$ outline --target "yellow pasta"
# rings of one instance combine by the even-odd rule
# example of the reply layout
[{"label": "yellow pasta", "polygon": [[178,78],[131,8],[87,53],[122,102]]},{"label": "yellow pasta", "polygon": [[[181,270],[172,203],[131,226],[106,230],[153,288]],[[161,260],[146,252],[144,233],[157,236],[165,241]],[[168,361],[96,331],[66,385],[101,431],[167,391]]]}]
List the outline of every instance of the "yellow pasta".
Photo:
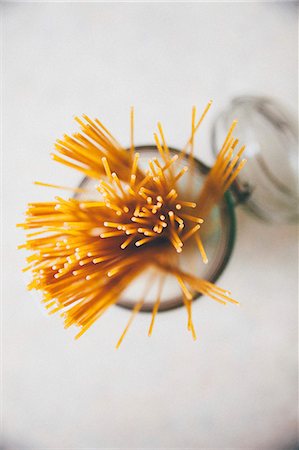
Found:
[{"label": "yellow pasta", "polygon": [[[134,146],[134,108],[130,110],[130,147],[128,151],[123,148],[108,130],[98,119],[92,120],[87,116],[76,119],[82,129],[71,136],[66,135],[56,142],[53,159],[88,176],[97,180],[98,200],[82,200],[75,198],[64,199],[60,197],[48,202],[29,203],[25,222],[18,225],[28,231],[26,244],[19,246],[33,252],[27,259],[28,265],[24,270],[32,271],[32,280],[27,288],[42,291],[44,304],[50,315],[58,311],[64,319],[66,327],[74,325],[80,328],[77,337],[81,336],[108,308],[117,303],[126,287],[140,274],[150,266],[158,267],[163,273],[175,275],[182,292],[182,302],[186,306],[188,318],[188,329],[196,340],[196,335],[192,319],[192,306],[193,292],[199,292],[222,304],[229,302],[237,303],[227,291],[181,270],[174,255],[179,256],[183,252],[186,241],[193,240],[205,264],[208,260],[200,234],[201,225],[211,209],[221,198],[245,164],[245,160],[240,161],[244,146],[234,155],[238,142],[232,135],[236,122],[231,127],[220,152],[199,193],[197,203],[189,199],[180,192],[180,181],[193,164],[195,134],[211,105],[210,101],[200,118],[196,122],[196,107],[192,111],[191,135],[181,154],[173,156],[168,147],[161,123],[154,137],[160,159],[154,158],[145,170],[139,167],[139,155]],[[154,322],[160,305],[165,274],[160,281],[148,334],[152,334]],[[118,342],[118,348],[135,316],[145,303],[143,297],[134,307],[132,316]],[[58,189],[70,189],[80,193],[85,189],[63,187],[37,181],[37,184]],[[178,163],[189,150],[187,165],[178,167]]]}]

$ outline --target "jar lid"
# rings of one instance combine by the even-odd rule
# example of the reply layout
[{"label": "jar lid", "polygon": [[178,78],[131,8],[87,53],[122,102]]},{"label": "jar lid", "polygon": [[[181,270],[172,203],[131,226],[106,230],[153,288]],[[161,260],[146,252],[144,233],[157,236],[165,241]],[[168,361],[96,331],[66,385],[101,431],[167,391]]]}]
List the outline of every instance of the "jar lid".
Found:
[{"label": "jar lid", "polygon": [[234,119],[238,120],[236,135],[242,144],[246,144],[245,157],[248,161],[244,168],[238,176],[233,188],[239,201],[245,203],[248,209],[261,218],[270,222],[278,223],[298,221],[299,216],[298,205],[299,196],[298,187],[298,134],[297,125],[293,117],[277,102],[269,98],[249,96],[234,98],[228,107],[217,117],[212,129],[212,148],[215,155],[218,153],[226,133]]}]

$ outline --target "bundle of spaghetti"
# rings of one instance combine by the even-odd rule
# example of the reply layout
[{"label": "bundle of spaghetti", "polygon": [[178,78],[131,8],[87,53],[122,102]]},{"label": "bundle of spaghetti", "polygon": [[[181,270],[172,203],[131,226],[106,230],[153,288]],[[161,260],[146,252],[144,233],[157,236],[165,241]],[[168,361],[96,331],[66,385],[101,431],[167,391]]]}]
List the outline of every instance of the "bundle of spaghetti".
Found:
[{"label": "bundle of spaghetti", "polygon": [[[180,166],[182,155],[173,155],[167,145],[162,125],[158,123],[158,132],[154,136],[159,156],[149,161],[147,171],[139,167],[139,153],[135,152],[133,139],[134,133],[134,109],[131,113],[131,143],[129,151],[124,150],[108,130],[97,119],[93,121],[84,115],[85,122],[77,118],[83,132],[56,142],[56,149],[64,158],[54,155],[55,160],[78,170],[99,181],[97,188],[98,200],[80,200],[76,198],[64,199],[56,196],[54,201],[29,203],[25,222],[19,225],[28,231],[26,244],[19,246],[34,253],[27,258],[28,265],[23,271],[31,270],[33,278],[28,288],[43,291],[43,302],[50,314],[58,312],[65,318],[65,327],[72,325],[80,327],[79,337],[110,307],[116,303],[129,284],[149,266],[157,266],[162,273],[174,275],[181,289],[188,316],[187,326],[195,340],[196,335],[192,319],[192,300],[196,291],[223,304],[227,302],[237,303],[227,291],[180,269],[179,258],[187,241],[196,245],[204,263],[208,261],[200,234],[203,217],[221,197],[242,167],[242,161],[234,171],[244,147],[233,157],[233,151],[239,141],[232,138],[233,124],[216,161],[200,193],[198,202],[190,201],[188,190],[181,189],[181,180],[188,171],[189,165]],[[196,109],[192,113],[191,136],[183,153],[190,149],[189,163],[193,164],[194,135],[209,108],[210,103],[196,123]],[[149,332],[151,336],[161,299],[164,281],[164,275],[160,283],[153,309]],[[130,319],[116,346],[120,345],[134,318],[143,306],[145,299],[144,294],[134,308]],[[49,183],[37,183],[56,188],[63,188]],[[83,191],[78,187],[75,192]]]},{"label": "bundle of spaghetti", "polygon": [[[43,229],[27,235],[27,243],[23,247],[36,252],[27,259],[28,265],[24,270],[32,270],[33,279],[28,288],[42,290],[44,294],[43,302],[51,314],[58,311],[63,312],[66,326],[73,324],[80,326],[83,333],[105,309],[117,301],[122,291],[130,282],[147,264],[147,258],[140,259],[140,255],[129,250],[125,253],[120,250],[120,238],[115,238],[113,245],[107,240],[99,238],[99,226],[103,221],[103,202],[86,202],[80,203],[75,199],[65,200],[58,198],[56,202],[30,204],[28,212],[29,215],[24,226],[30,229]],[[105,219],[109,218],[110,210],[105,211]]]},{"label": "bundle of spaghetti", "polygon": [[[172,259],[164,255],[158,255],[155,262],[158,267],[167,274],[173,274],[181,288],[183,301],[187,311],[188,319],[187,328],[192,334],[194,340],[196,340],[196,334],[192,318],[192,302],[196,293],[199,293],[206,296],[215,301],[223,305],[231,303],[239,306],[239,302],[231,297],[231,292],[220,287],[215,284],[182,270],[177,262],[169,263]],[[154,318],[154,310],[153,312],[153,320]]]},{"label": "bundle of spaghetti", "polygon": [[[28,258],[28,265],[24,270],[32,270],[34,280],[29,284],[30,289],[38,289],[44,292],[44,302],[50,313],[62,311],[65,318],[66,327],[74,323],[82,328],[80,335],[110,306],[115,303],[126,286],[149,264],[154,264],[154,258],[150,256],[161,251],[161,246],[171,244],[176,252],[180,253],[185,242],[199,230],[202,219],[191,214],[189,210],[195,207],[194,203],[180,199],[174,187],[182,175],[186,172],[185,167],[175,175],[171,169],[177,157],[170,158],[161,145],[160,150],[166,162],[162,165],[156,160],[150,161],[148,172],[140,183],[136,183],[135,175],[139,154],[135,153],[130,172],[130,182],[126,184],[121,182],[115,172],[111,172],[108,161],[103,161],[107,177],[107,181],[101,180],[98,188],[102,197],[102,201],[82,201],[72,198],[67,201],[57,196],[55,202],[30,203],[28,208],[26,222],[20,225],[26,229],[42,229],[27,235],[27,242],[22,247],[37,253]],[[141,247],[147,248],[144,252],[136,248]],[[146,244],[151,244],[148,249]]]},{"label": "bundle of spaghetti", "polygon": [[207,217],[214,205],[220,201],[226,191],[227,191],[246,163],[246,159],[240,159],[245,149],[245,145],[241,146],[241,147],[234,156],[239,140],[232,135],[234,129],[237,123],[236,119],[232,124],[221,149],[217,156],[215,163],[206,178],[198,197],[198,203],[200,206],[200,211],[203,217]]},{"label": "bundle of spaghetti", "polygon": [[163,258],[158,258],[156,263],[161,269],[167,273],[173,274],[177,279],[182,289],[185,299],[191,301],[194,296],[194,291],[207,296],[221,304],[225,305],[228,303],[238,304],[240,303],[231,297],[231,292],[220,287],[215,284],[201,278],[195,276],[182,270],[178,265],[170,263],[169,260],[167,261]]},{"label": "bundle of spaghetti", "polygon": [[[104,174],[104,170],[101,159],[109,156],[109,161],[112,171],[117,172],[120,179],[127,180],[128,170],[132,161],[132,152],[127,152],[121,145],[107,128],[97,119],[93,120],[84,114],[82,118],[74,117],[81,128],[81,132],[75,133],[70,136],[65,134],[63,139],[58,139],[55,144],[55,149],[58,154],[52,153],[52,159],[69,167],[84,173],[84,175],[93,178],[98,179]],[[131,146],[133,149],[133,133],[134,115],[131,114],[131,139],[132,141]],[[136,174],[137,178],[143,175],[138,167]]]}]

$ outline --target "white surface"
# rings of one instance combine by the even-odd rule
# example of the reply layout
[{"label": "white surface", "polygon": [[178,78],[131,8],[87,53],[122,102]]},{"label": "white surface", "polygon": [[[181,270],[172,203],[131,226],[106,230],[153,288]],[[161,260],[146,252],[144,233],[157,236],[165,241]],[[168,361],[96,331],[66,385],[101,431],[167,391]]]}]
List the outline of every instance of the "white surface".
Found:
[{"label": "white surface", "polygon": [[[70,448],[183,448],[286,449],[296,444],[296,366],[297,345],[296,298],[297,261],[295,228],[290,226],[269,227],[238,210],[238,236],[232,260],[218,284],[230,288],[243,305],[239,308],[232,306],[223,307],[206,299],[194,304],[194,317],[199,339],[195,344],[185,329],[186,317],[183,309],[159,315],[152,339],[147,338],[149,315],[139,315],[119,351],[114,351],[114,345],[128,319],[128,312],[117,308],[112,309],[78,342],[72,339],[73,331],[65,332],[59,318],[47,317],[35,296],[27,292],[21,270],[26,254],[16,251],[16,245],[23,242],[23,235],[14,225],[21,220],[27,202],[39,199],[47,200],[56,193],[48,189],[34,187],[31,182],[36,179],[56,183],[75,184],[80,176],[50,161],[49,154],[56,138],[74,128],[72,115],[84,113],[102,118],[124,144],[128,143],[129,105],[135,104],[137,117],[136,141],[141,144],[153,141],[152,136],[158,118],[164,124],[170,144],[180,147],[185,141],[189,130],[191,106],[195,103],[202,108],[211,97],[215,101],[213,110],[202,129],[202,135],[207,135],[214,116],[232,96],[249,93],[274,96],[295,111],[297,95],[296,5],[289,3],[172,3],[111,3],[15,3],[4,5],[4,97],[3,102],[4,196],[4,280],[3,299],[4,439],[13,449]],[[197,155],[210,162],[208,140],[204,137],[197,146]]]}]

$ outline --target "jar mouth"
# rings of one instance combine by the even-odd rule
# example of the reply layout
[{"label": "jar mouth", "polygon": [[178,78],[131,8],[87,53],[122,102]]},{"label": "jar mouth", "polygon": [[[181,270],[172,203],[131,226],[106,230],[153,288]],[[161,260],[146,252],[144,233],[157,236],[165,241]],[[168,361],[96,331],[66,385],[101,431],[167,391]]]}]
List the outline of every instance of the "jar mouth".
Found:
[{"label": "jar mouth", "polygon": [[[236,227],[233,198],[228,190],[221,201],[215,206],[202,226],[203,233],[201,234],[203,242],[208,254],[209,261],[206,266],[202,261],[198,249],[194,247],[190,246],[180,254],[180,267],[187,272],[214,283],[220,276],[228,263],[232,253],[235,241]],[[150,290],[140,311],[147,312],[152,312],[157,297],[156,290],[160,281],[159,270],[150,267],[144,270],[141,275],[131,282],[121,296],[116,305],[127,309],[133,309],[136,304],[140,299],[138,296],[148,280],[152,279]],[[159,312],[166,311],[183,306],[183,301],[180,288],[176,289],[177,283],[174,277],[167,274],[159,308]],[[192,181],[198,188],[208,173],[210,169],[204,164],[196,158],[194,158],[194,170],[192,176]],[[139,162],[142,168],[142,161],[145,165],[150,158],[157,157],[157,148],[153,145],[135,146],[135,151],[140,154]],[[91,182],[91,178],[84,177],[79,186],[86,189]],[[182,151],[169,146],[169,150],[172,155],[180,155]],[[200,298],[202,294],[194,292],[193,300]],[[186,165],[186,157],[182,157],[181,161],[183,165]],[[80,199],[80,194],[76,194],[75,197]]]}]

